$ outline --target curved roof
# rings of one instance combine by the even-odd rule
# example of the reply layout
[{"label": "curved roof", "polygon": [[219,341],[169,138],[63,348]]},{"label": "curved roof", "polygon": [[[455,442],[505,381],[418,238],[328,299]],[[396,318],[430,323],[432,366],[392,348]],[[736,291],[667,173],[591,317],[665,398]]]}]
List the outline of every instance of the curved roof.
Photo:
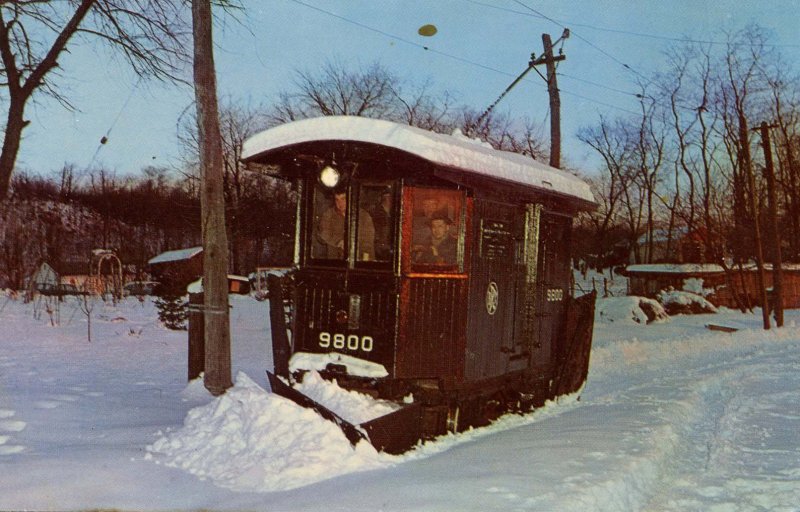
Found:
[{"label": "curved roof", "polygon": [[570,173],[554,168],[523,155],[493,149],[488,144],[459,135],[445,135],[411,126],[383,120],[353,116],[326,116],[287,123],[258,133],[244,142],[242,161],[256,161],[259,157],[277,149],[297,144],[318,141],[353,141],[377,144],[398,149],[417,156],[433,163],[465,172],[493,178],[550,192],[563,194],[594,204],[594,198],[587,183]]}]

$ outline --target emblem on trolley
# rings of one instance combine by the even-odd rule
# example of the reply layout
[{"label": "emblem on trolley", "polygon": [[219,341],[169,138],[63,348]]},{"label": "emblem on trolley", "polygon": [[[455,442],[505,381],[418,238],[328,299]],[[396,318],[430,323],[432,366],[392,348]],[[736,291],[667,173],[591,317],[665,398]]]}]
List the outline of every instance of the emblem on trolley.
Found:
[{"label": "emblem on trolley", "polygon": [[486,292],[485,299],[486,309],[489,315],[494,315],[497,311],[499,300],[499,291],[496,283],[492,281],[488,284]]}]

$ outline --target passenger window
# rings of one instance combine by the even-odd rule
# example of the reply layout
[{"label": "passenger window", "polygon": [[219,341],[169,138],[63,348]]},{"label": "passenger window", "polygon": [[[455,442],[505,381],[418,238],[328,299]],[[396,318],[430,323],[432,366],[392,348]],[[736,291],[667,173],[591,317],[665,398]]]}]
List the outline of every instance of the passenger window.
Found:
[{"label": "passenger window", "polygon": [[347,226],[346,218],[347,202],[347,190],[327,191],[322,187],[318,185],[314,188],[313,201],[313,210],[314,226],[312,240],[311,257],[322,259],[344,259],[346,254]]},{"label": "passenger window", "polygon": [[394,237],[395,212],[394,205],[394,193],[391,184],[386,183],[378,184],[365,184],[360,187],[359,198],[358,228],[359,248],[356,260],[363,261],[391,261],[394,253],[393,241]]},{"label": "passenger window", "polygon": [[411,262],[415,267],[433,265],[442,270],[462,263],[461,249],[464,229],[462,220],[463,216],[464,198],[463,192],[455,190],[427,189],[415,189],[412,204],[412,223]]}]

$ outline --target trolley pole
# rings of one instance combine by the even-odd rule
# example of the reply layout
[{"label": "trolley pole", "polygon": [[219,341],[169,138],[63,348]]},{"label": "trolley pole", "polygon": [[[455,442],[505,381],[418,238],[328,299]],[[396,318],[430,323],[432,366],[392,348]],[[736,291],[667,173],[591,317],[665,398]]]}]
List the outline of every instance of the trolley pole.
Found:
[{"label": "trolley pole", "polygon": [[767,186],[768,210],[771,235],[773,239],[773,295],[776,326],[783,327],[783,312],[782,275],[782,260],[780,239],[778,228],[774,170],[769,130],[772,126],[768,125],[766,122],[762,122],[759,129],[761,134],[765,161],[765,166],[764,170]]}]

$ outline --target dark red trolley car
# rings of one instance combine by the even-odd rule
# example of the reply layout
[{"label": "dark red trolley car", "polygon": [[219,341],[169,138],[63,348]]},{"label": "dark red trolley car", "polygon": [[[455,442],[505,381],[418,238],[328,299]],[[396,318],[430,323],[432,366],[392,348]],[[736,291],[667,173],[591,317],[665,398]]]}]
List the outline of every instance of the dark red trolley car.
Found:
[{"label": "dark red trolley car", "polygon": [[[571,298],[570,244],[572,219],[578,211],[595,207],[588,185],[576,177],[522,155],[498,151],[471,139],[444,135],[386,121],[357,117],[332,116],[288,123],[255,135],[245,143],[243,160],[251,166],[294,181],[299,193],[294,268],[289,277],[270,285],[275,373],[269,373],[272,389],[337,421],[352,441],[365,437],[379,449],[397,454],[420,440],[486,423],[507,411],[526,411],[555,397],[579,391],[586,379],[593,321],[594,295]],[[295,390],[291,384],[313,369],[342,386],[401,403],[414,399],[397,412],[356,427]]]}]

